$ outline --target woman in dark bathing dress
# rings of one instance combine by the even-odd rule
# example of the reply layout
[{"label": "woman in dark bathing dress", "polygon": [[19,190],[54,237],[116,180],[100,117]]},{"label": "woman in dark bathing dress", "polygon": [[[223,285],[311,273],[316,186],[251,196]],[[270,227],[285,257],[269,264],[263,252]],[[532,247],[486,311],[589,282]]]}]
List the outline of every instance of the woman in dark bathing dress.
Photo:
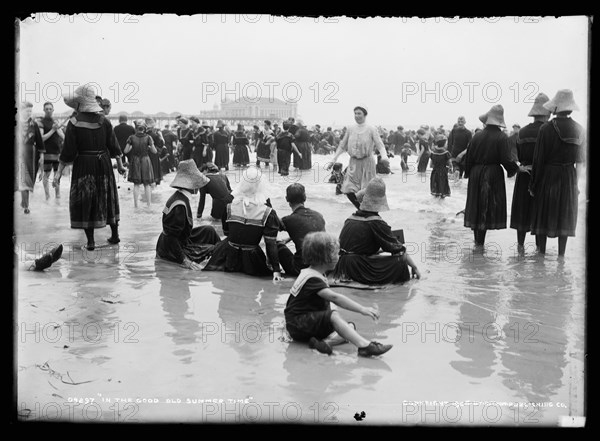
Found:
[{"label": "woman in dark bathing dress", "polygon": [[584,160],[585,134],[582,126],[570,118],[572,110],[580,110],[574,101],[572,90],[559,90],[553,99],[545,103],[544,107],[554,113],[556,117],[541,127],[535,147],[529,188],[534,200],[532,211],[531,231],[538,237],[538,251],[545,254],[547,237],[558,237],[558,256],[564,256],[568,236],[575,236],[578,211],[578,173]]},{"label": "woman in dark bathing dress", "polygon": [[504,108],[500,105],[495,105],[485,114],[478,118],[485,124],[485,128],[474,135],[466,151],[465,162],[465,176],[468,180],[467,196],[464,221],[464,226],[472,229],[474,233],[475,244],[483,247],[488,229],[506,229],[507,207],[504,168],[510,178],[520,169],[517,164],[511,158],[508,142],[508,136],[500,129],[506,126],[504,122]]},{"label": "woman in dark bathing dress", "polygon": [[531,208],[533,204],[533,199],[529,192],[530,175],[533,161],[533,156],[538,134],[542,125],[547,122],[550,116],[550,112],[542,106],[550,99],[547,95],[540,93],[536,98],[533,106],[528,115],[534,118],[534,121],[519,130],[516,145],[519,170],[516,176],[512,200],[510,228],[517,230],[517,239],[519,251],[523,251],[526,233],[531,230]]}]

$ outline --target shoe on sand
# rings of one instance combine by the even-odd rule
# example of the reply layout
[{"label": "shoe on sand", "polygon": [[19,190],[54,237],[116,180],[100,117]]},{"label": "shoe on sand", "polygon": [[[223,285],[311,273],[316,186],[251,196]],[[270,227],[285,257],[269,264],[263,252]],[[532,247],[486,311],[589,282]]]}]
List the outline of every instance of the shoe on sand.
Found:
[{"label": "shoe on sand", "polygon": [[394,345],[384,345],[377,342],[371,341],[368,346],[358,349],[358,355],[360,356],[367,357],[381,355],[385,353],[391,349]]},{"label": "shoe on sand", "polygon": [[52,256],[50,253],[46,253],[48,254],[45,254],[41,257],[35,260],[35,262],[32,266],[31,269],[35,270],[36,271],[42,271],[47,268],[49,268],[52,264]]},{"label": "shoe on sand", "polygon": [[333,351],[332,350],[331,346],[325,342],[321,340],[316,339],[315,337],[311,337],[309,341],[309,347],[312,349],[316,349],[321,353],[328,354],[326,355],[331,355]]},{"label": "shoe on sand", "polygon": [[62,255],[63,250],[63,246],[61,243],[60,245],[53,249],[50,253],[52,257],[52,263],[56,262]]}]

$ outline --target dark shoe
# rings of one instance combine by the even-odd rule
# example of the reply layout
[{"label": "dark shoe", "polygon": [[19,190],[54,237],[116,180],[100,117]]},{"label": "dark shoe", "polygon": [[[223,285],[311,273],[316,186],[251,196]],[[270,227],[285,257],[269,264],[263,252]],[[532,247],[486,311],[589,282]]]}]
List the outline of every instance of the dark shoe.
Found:
[{"label": "dark shoe", "polygon": [[114,237],[109,237],[108,239],[107,237],[107,242],[109,242],[111,244],[116,244],[120,242],[120,241],[119,237],[113,238]]},{"label": "dark shoe", "polygon": [[86,248],[88,251],[92,251],[95,250],[95,243],[93,242],[86,244]]},{"label": "dark shoe", "polygon": [[56,262],[62,255],[63,250],[63,246],[61,243],[59,246],[55,248],[50,252],[52,259],[52,263]]},{"label": "dark shoe", "polygon": [[380,343],[373,341],[367,346],[363,348],[358,348],[358,355],[360,356],[367,357],[381,355],[385,353],[391,349],[394,345],[384,345]]},{"label": "dark shoe", "polygon": [[309,341],[309,348],[313,349],[317,349],[320,353],[325,353],[323,354],[331,355],[333,351],[332,350],[331,346],[325,342],[321,340],[316,339],[315,337],[311,337]]},{"label": "dark shoe", "polygon": [[42,271],[47,268],[49,268],[52,264],[52,256],[49,252],[41,257],[35,260],[35,262],[33,266],[32,267],[33,270],[38,271]]},{"label": "dark shoe", "polygon": [[25,214],[29,214],[30,213],[30,209],[28,208],[24,208],[24,212]]}]

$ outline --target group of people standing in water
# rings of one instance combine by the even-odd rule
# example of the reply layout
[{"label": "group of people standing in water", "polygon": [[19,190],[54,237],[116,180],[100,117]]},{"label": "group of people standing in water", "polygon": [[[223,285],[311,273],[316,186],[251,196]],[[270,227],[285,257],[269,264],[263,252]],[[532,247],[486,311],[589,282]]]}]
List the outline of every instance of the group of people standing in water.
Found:
[{"label": "group of people standing in water", "polygon": [[[329,355],[333,345],[349,341],[356,345],[360,356],[382,355],[392,346],[367,341],[356,332],[356,327],[331,308],[330,303],[377,319],[378,310],[365,307],[330,289],[329,280],[372,285],[403,283],[422,276],[416,264],[380,213],[388,210],[385,181],[377,173],[377,160],[389,155],[378,129],[366,123],[368,111],[364,105],[354,107],[355,124],[347,128],[327,169],[331,169],[342,154],[349,154],[349,163],[341,178],[339,189],[357,209],[346,220],[338,237],[326,232],[326,217],[305,206],[306,194],[302,184],[292,184],[286,188],[286,200],[293,212],[281,219],[272,207],[266,181],[255,166],[245,169],[244,179],[232,190],[221,169],[228,169],[223,146],[235,145],[234,165],[248,166],[248,140],[241,127],[231,136],[225,135],[222,124],[214,134],[215,158],[209,157],[210,146],[197,130],[200,122],[193,118],[194,130],[186,132],[187,119],[180,118],[179,146],[183,152],[171,185],[176,190],[166,202],[162,216],[162,230],[156,244],[156,256],[192,270],[238,272],[279,281],[286,275],[296,277],[285,312],[289,335]],[[421,151],[417,167],[422,173],[421,157],[432,158],[431,193],[442,197],[449,196],[448,171],[458,161],[468,183],[464,225],[474,231],[475,245],[483,246],[487,231],[506,228],[506,197],[504,169],[509,177],[517,174],[512,204],[511,228],[516,228],[520,248],[528,231],[535,235],[539,252],[545,253],[547,237],[559,237],[559,255],[564,255],[568,236],[575,236],[578,199],[577,175],[584,158],[584,130],[569,114],[578,109],[570,90],[560,90],[552,100],[540,93],[528,115],[535,120],[518,132],[516,159],[511,153],[504,129],[504,108],[497,104],[479,118],[485,127],[473,135],[458,154],[448,149],[448,138],[440,132],[434,137],[435,148],[426,155]],[[109,244],[118,244],[120,214],[117,189],[111,158],[116,158],[118,171],[123,173],[122,154],[129,155],[129,178],[137,187],[144,184],[149,202],[148,186],[155,182],[154,168],[147,154],[156,153],[155,140],[146,132],[147,126],[142,120],[127,138],[123,151],[104,110],[89,87],[81,86],[63,100],[75,110],[66,127],[54,183],[57,188],[65,166],[72,163],[69,207],[71,227],[85,230],[88,251],[95,248],[94,230],[111,225]],[[297,155],[300,169],[312,167],[310,143],[302,137],[303,124],[298,122],[295,136],[288,132],[293,121],[287,120],[277,135],[265,130],[258,159],[276,159],[280,175],[288,175],[292,154]],[[31,167],[22,169],[30,179],[37,165],[43,166],[44,140],[29,118],[21,122],[22,160]],[[212,216],[222,221],[224,238],[220,236],[212,225],[194,226],[194,212],[190,204],[191,196],[199,192],[213,195]],[[452,144],[463,136],[464,120],[450,134]],[[289,238],[278,240],[278,233],[287,231]],[[294,253],[286,244],[294,242]],[[20,109],[25,116],[30,107]],[[196,211],[199,218],[205,206]],[[134,190],[136,204],[139,190]]]}]

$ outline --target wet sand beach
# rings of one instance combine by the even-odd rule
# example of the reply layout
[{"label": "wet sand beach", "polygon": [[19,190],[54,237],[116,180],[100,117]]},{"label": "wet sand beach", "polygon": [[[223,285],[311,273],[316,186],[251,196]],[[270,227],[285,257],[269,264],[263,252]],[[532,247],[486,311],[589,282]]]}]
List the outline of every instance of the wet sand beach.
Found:
[{"label": "wet sand beach", "polygon": [[[69,176],[62,179],[62,199],[45,202],[43,189],[38,182],[31,200],[31,214],[25,215],[19,205],[21,195],[15,194],[16,265],[15,274],[17,407],[20,420],[85,422],[290,423],[344,425],[557,426],[584,415],[584,374],[586,286],[586,177],[579,184],[580,193],[577,237],[569,238],[565,258],[557,257],[557,239],[549,239],[546,256],[536,254],[533,236],[527,235],[524,254],[518,254],[515,229],[489,230],[484,251],[473,248],[473,235],[456,213],[465,207],[467,180],[451,182],[452,196],[440,201],[429,194],[429,175],[416,174],[414,157],[409,158],[411,170],[403,174],[398,156],[390,160],[393,174],[384,176],[390,210],[380,214],[394,229],[403,228],[408,252],[415,258],[423,277],[405,284],[377,289],[334,288],[364,305],[377,304],[382,314],[378,323],[350,311],[340,311],[366,338],[395,346],[383,356],[370,359],[359,357],[351,343],[335,347],[333,356],[323,355],[301,343],[291,342],[286,333],[283,313],[293,278],[279,282],[237,274],[192,271],[155,258],[155,245],[161,230],[162,208],[172,192],[173,172],[153,191],[151,208],[133,209],[133,186],[119,177],[121,244],[89,252],[81,249],[86,240],[82,230],[70,229],[68,203]],[[306,185],[307,206],[324,214],[327,231],[337,234],[354,208],[345,196],[335,194],[335,184],[328,184],[327,156],[313,155],[314,168],[300,175],[292,171],[287,180],[276,174],[264,174],[270,184],[272,205],[281,218],[291,212],[285,200],[285,187],[294,181]],[[63,257],[45,272],[27,272],[26,263],[59,243],[64,245]],[[209,219],[211,200],[208,196],[203,218],[195,224],[213,224],[221,234],[220,222]],[[514,178],[506,179],[508,226]],[[110,228],[96,231],[96,244],[102,243],[110,234]],[[241,171],[228,171],[232,186],[241,179]],[[199,195],[194,195],[192,210],[196,209]]]}]

